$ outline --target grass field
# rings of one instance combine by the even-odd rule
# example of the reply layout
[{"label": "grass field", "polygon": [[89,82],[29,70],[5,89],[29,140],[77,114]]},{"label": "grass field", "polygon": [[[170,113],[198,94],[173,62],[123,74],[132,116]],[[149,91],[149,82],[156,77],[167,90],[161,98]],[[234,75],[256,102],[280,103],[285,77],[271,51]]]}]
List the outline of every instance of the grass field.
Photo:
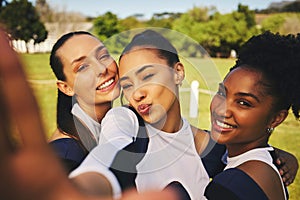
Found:
[{"label": "grass field", "polygon": [[[49,65],[49,54],[22,54],[21,57],[25,65],[25,70],[39,104],[41,114],[45,127],[46,132],[49,137],[52,134],[56,126],[56,93],[55,78]],[[183,61],[186,66],[186,80],[182,86],[183,88],[188,87],[192,80],[198,79],[201,88],[206,89],[214,89],[213,86],[214,85],[221,80],[228,70],[234,63],[234,60],[230,59],[188,59]],[[300,145],[299,121],[294,120],[293,116],[291,114],[286,121],[274,131],[273,136],[272,135],[269,143],[279,148],[283,149],[292,153],[300,160],[299,143]],[[188,117],[189,92],[181,92],[182,112],[185,117],[188,118],[191,123],[203,129],[209,129],[209,103],[211,99],[211,95],[200,93],[199,98],[199,116],[196,120]],[[290,193],[290,199],[295,200],[299,199],[300,193],[300,173],[298,173],[294,183],[288,188]],[[120,104],[117,101],[116,105]]]}]

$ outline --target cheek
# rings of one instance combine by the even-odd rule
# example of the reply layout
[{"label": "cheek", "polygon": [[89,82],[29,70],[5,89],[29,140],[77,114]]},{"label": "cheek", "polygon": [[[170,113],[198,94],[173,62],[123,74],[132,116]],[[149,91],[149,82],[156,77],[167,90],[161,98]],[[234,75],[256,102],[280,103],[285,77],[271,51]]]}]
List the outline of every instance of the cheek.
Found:
[{"label": "cheek", "polygon": [[94,73],[90,71],[93,71],[91,70],[90,70],[83,73],[77,75],[74,83],[74,87],[75,91],[80,92],[86,93],[89,92],[94,92],[93,88],[94,89],[95,89],[97,82],[97,78],[96,78]]},{"label": "cheek", "polygon": [[258,131],[260,131],[264,129],[267,123],[267,118],[264,114],[260,112],[261,113],[255,112],[239,112],[239,114],[235,116],[237,121],[242,125],[245,127],[247,127],[249,129],[255,130],[255,132]]},{"label": "cheek", "polygon": [[167,87],[165,85],[155,84],[156,85],[152,85],[150,92],[149,92],[153,99],[155,100],[164,101],[168,101],[176,96],[176,94],[173,88]]},{"label": "cheek", "polygon": [[210,112],[212,112],[214,110],[216,102],[215,97],[215,95],[211,101],[210,106]]},{"label": "cheek", "polygon": [[112,63],[108,65],[107,70],[108,68],[108,72],[109,71],[116,74],[118,73],[118,69],[117,65],[115,61],[112,61]]},{"label": "cheek", "polygon": [[[160,106],[164,111],[165,112],[170,109],[176,100],[180,101],[177,99],[177,95],[172,91],[168,88],[164,87],[160,87],[156,89],[158,91],[155,96],[152,96],[153,99],[156,105]],[[154,89],[153,91],[155,91]]]},{"label": "cheek", "polygon": [[133,99],[131,98],[132,96],[132,91],[123,91],[124,98],[130,103],[132,104],[133,103]]},{"label": "cheek", "polygon": [[[216,95],[212,98],[210,105],[210,111],[211,113],[217,109],[219,106],[220,108],[220,106],[224,100],[223,100],[219,97]],[[225,104],[224,105],[225,107]]]}]

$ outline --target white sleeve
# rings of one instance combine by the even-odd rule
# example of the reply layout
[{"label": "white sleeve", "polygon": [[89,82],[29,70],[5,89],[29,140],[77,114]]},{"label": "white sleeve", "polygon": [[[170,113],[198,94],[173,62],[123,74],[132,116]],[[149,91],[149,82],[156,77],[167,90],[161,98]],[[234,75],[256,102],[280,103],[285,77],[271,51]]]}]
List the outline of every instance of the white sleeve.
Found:
[{"label": "white sleeve", "polygon": [[69,176],[71,178],[87,172],[96,172],[101,174],[107,178],[110,182],[112,186],[113,190],[114,198],[119,198],[121,194],[121,189],[117,179],[113,173],[109,169],[117,153],[133,141],[133,138],[135,138],[138,132],[139,126],[138,120],[135,114],[130,109],[122,107],[118,107],[110,110],[103,119],[101,125],[101,132],[99,140],[99,144],[92,150],[78,168],[71,172]]}]

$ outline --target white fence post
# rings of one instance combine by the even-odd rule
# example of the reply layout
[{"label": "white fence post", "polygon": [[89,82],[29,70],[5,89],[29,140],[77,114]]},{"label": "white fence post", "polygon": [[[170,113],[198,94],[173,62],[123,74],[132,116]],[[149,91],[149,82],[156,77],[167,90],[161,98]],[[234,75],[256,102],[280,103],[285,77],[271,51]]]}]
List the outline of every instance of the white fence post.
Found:
[{"label": "white fence post", "polygon": [[199,91],[198,86],[199,88],[199,82],[195,80],[193,82],[192,80],[191,87],[190,98],[189,117],[192,118],[197,118],[198,114],[198,103]]}]

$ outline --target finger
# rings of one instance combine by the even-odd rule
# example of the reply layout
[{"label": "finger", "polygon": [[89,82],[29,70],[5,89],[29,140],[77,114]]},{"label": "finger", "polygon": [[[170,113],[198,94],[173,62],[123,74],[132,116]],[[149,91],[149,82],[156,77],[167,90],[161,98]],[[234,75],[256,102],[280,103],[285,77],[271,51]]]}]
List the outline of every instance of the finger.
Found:
[{"label": "finger", "polygon": [[286,173],[282,176],[285,181],[283,182],[286,182],[290,180],[291,178],[292,180],[292,178],[289,173]]},{"label": "finger", "polygon": [[6,104],[11,117],[15,122],[23,142],[25,146],[26,145],[33,148],[43,145],[46,141],[43,134],[44,133],[41,122],[36,101],[30,88],[26,80],[24,72],[21,64],[19,59],[17,55],[10,46],[7,40],[6,34],[4,32],[0,31],[0,74],[2,82],[3,89],[3,93]]},{"label": "finger", "polygon": [[285,186],[288,186],[292,184],[294,180],[295,179],[290,179],[284,182]]},{"label": "finger", "polygon": [[286,165],[282,165],[281,167],[280,165],[279,171],[282,176],[288,172],[289,170]]},{"label": "finger", "polygon": [[282,166],[282,162],[280,158],[277,158],[276,160],[276,164],[280,166],[281,164]]},{"label": "finger", "polygon": [[282,178],[285,185],[287,186],[293,183],[295,177],[293,175],[292,177],[290,173],[287,173],[283,175]]}]

